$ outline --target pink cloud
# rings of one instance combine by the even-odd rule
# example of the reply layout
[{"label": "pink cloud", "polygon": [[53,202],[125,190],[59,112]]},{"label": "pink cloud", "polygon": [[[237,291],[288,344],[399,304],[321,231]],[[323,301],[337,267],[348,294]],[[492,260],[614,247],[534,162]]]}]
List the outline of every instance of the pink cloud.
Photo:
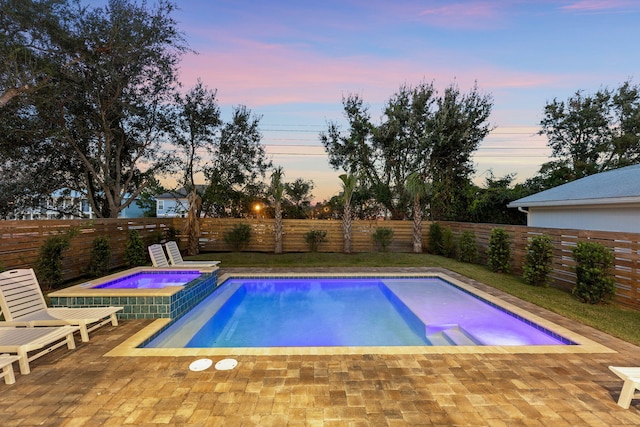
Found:
[{"label": "pink cloud", "polygon": [[464,28],[474,29],[483,28],[492,28],[504,19],[503,9],[504,3],[485,1],[472,1],[470,2],[448,4],[438,7],[433,7],[422,10],[419,14],[427,23],[443,27],[459,29]]},{"label": "pink cloud", "polygon": [[584,11],[588,12],[607,11],[619,9],[637,8],[639,4],[635,1],[629,0],[581,0],[562,7],[561,9],[569,11]]},{"label": "pink cloud", "polygon": [[384,102],[403,84],[414,85],[422,81],[433,82],[441,89],[455,81],[464,91],[472,86],[476,80],[481,90],[489,92],[497,89],[532,87],[551,83],[557,80],[556,76],[500,69],[487,64],[475,64],[467,58],[455,60],[446,52],[431,52],[400,59],[390,59],[366,55],[343,57],[331,57],[298,48],[292,48],[280,45],[242,41],[229,51],[206,52],[185,57],[182,63],[181,78],[186,87],[193,86],[199,76],[209,88],[217,88],[220,101],[226,104],[244,104],[252,108],[267,105],[287,103],[340,103],[343,95],[358,93],[369,103]]}]

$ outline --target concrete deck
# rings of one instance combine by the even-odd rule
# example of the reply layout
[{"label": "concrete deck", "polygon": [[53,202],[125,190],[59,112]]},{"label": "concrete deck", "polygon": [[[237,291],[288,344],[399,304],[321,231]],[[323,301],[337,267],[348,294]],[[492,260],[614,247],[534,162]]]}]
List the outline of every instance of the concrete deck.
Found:
[{"label": "concrete deck", "polygon": [[[609,365],[640,366],[640,348],[521,301],[484,285],[452,274],[456,278],[616,351],[612,353],[581,353],[559,354],[540,353],[446,354],[240,355],[230,354],[210,356],[215,362],[225,357],[236,358],[239,363],[234,370],[190,372],[188,366],[199,357],[183,356],[108,357],[104,356],[152,321],[124,320],[118,327],[106,326],[92,333],[90,343],[77,342],[77,350],[59,349],[32,362],[30,375],[16,374],[16,383],[10,386],[0,382],[0,417],[2,426],[185,425],[220,426],[395,426],[408,425],[575,426],[640,425],[640,400],[634,400],[630,409],[621,409],[616,403],[623,382],[608,369]],[[426,272],[430,269],[381,269],[386,272]]]}]

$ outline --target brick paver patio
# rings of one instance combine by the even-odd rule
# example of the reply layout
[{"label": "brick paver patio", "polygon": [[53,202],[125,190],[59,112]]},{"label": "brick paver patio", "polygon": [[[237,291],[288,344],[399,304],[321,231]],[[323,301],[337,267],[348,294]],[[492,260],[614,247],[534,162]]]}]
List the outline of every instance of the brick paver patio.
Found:
[{"label": "brick paver patio", "polygon": [[[77,350],[59,349],[32,362],[32,373],[25,376],[16,373],[17,382],[10,386],[0,383],[0,425],[5,426],[119,426],[123,425],[216,426],[400,426],[404,425],[553,426],[595,426],[640,425],[640,400],[634,400],[630,409],[621,409],[616,403],[622,383],[607,367],[611,365],[640,367],[640,348],[503,294],[499,291],[473,282],[477,286],[516,305],[594,340],[618,352],[598,354],[466,354],[239,356],[230,352],[228,356],[239,360],[234,370],[190,372],[188,367],[197,357],[104,357],[107,353],[151,321],[122,321],[118,327],[106,326],[93,333],[89,343],[78,342]],[[224,358],[216,355],[214,361]]]}]

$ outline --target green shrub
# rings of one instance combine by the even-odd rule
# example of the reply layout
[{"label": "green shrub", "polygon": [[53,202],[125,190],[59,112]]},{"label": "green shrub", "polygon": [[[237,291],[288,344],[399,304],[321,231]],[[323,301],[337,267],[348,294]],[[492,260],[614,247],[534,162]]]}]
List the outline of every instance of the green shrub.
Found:
[{"label": "green shrub", "polygon": [[458,246],[458,259],[463,262],[470,263],[476,263],[478,258],[478,248],[475,233],[472,231],[467,230],[462,232],[459,239]]},{"label": "green shrub", "polygon": [[317,252],[318,246],[322,243],[326,241],[327,232],[323,230],[316,230],[312,229],[304,235],[305,241],[308,245],[311,252]]},{"label": "green shrub", "polygon": [[430,225],[429,229],[428,238],[428,252],[437,255],[443,255],[443,243],[442,228],[439,223],[434,222]]},{"label": "green shrub", "polygon": [[134,267],[143,265],[147,262],[147,258],[145,250],[145,246],[143,241],[140,236],[137,230],[134,229],[129,231],[128,238],[126,243],[124,256],[126,264],[131,267]]},{"label": "green shrub", "polygon": [[394,233],[393,229],[384,227],[378,227],[371,237],[379,251],[386,252],[387,248],[391,243],[393,239]]},{"label": "green shrub", "polygon": [[576,263],[576,284],[572,292],[580,301],[587,303],[596,304],[610,300],[614,296],[616,288],[615,281],[611,274],[611,270],[614,264],[614,257],[612,251],[601,244],[590,242],[579,242],[572,252]]},{"label": "green shrub", "polygon": [[242,250],[247,245],[250,240],[251,236],[251,226],[248,224],[236,224],[232,229],[225,233],[224,237],[224,241],[230,246],[233,252],[238,252]]},{"label": "green shrub", "polygon": [[110,266],[111,250],[109,237],[102,236],[93,240],[92,248],[91,248],[89,264],[87,270],[87,274],[92,277],[100,277],[104,276],[109,272]]},{"label": "green shrub", "polygon": [[553,247],[551,237],[547,235],[540,235],[532,238],[527,248],[523,269],[523,278],[528,284],[536,286],[548,286],[548,276],[551,271],[551,264],[553,256]]},{"label": "green shrub", "polygon": [[508,233],[503,228],[493,228],[491,231],[488,249],[487,251],[488,263],[488,267],[495,272],[508,273],[511,269],[511,261],[510,242]]},{"label": "green shrub", "polygon": [[35,269],[38,275],[38,280],[44,290],[60,287],[63,281],[62,260],[63,252],[71,246],[71,238],[78,234],[78,229],[71,229],[67,233],[51,236],[46,239],[40,249],[38,258],[35,265]]},{"label": "green shrub", "polygon": [[447,227],[442,227],[442,250],[441,254],[449,258],[456,258],[456,242],[454,234],[451,228]]},{"label": "green shrub", "polygon": [[179,234],[178,230],[174,227],[169,227],[165,230],[164,235],[164,240],[167,241],[177,241],[178,236]]}]

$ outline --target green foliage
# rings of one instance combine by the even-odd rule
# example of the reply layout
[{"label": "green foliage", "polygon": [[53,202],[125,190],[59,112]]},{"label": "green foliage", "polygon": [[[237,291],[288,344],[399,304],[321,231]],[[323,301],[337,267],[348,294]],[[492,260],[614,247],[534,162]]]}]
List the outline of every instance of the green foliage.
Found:
[{"label": "green foliage", "polygon": [[63,252],[70,247],[72,238],[80,232],[76,229],[72,229],[65,233],[48,237],[40,248],[39,256],[36,262],[35,269],[38,275],[39,282],[45,290],[59,287],[63,281],[62,260]]},{"label": "green foliage", "polygon": [[577,246],[573,249],[573,255],[576,262],[576,284],[572,292],[574,296],[584,303],[596,304],[608,301],[615,295],[616,285],[615,280],[611,274],[611,270],[614,264],[614,257],[612,251],[606,247],[598,243],[590,242],[578,242]]},{"label": "green foliage", "polygon": [[[166,102],[177,90],[179,58],[188,50],[173,15],[176,6],[170,2],[141,2],[130,0],[108,1],[108,6],[86,6],[76,2],[42,2],[22,1],[10,2],[19,9],[1,13],[3,22],[11,22],[17,32],[3,33],[3,39],[14,39],[12,60],[7,69],[23,70],[31,64],[38,65],[20,85],[36,86],[15,99],[10,109],[2,109],[2,123],[31,120],[37,122],[28,136],[12,137],[16,144],[11,160],[24,167],[21,172],[35,181],[57,181],[60,187],[84,187],[97,216],[115,218],[124,207],[130,194],[142,189],[149,183],[152,174],[168,171],[175,160],[173,150],[166,150],[166,130],[172,122]],[[35,3],[64,5],[51,8],[50,16],[32,16]],[[46,173],[32,173],[41,166]]]},{"label": "green foliage", "polygon": [[495,178],[493,174],[490,170],[482,188],[474,185],[469,189],[472,191],[471,204],[469,208],[469,221],[477,223],[508,224],[521,225],[526,225],[526,214],[515,209],[507,208],[508,204],[513,201],[527,196],[532,193],[521,184],[512,185],[515,174],[508,174],[500,178]]},{"label": "green foliage", "polygon": [[618,88],[614,90],[603,88],[591,95],[579,90],[565,101],[554,99],[545,106],[539,134],[546,135],[554,159],[542,165],[538,175],[527,183],[532,187],[538,187],[538,191],[593,174],[634,164],[640,163],[640,139],[637,134],[640,123],[640,86],[632,85],[630,81],[626,81]]},{"label": "green foliage", "polygon": [[236,224],[232,229],[225,233],[224,237],[224,241],[231,247],[232,251],[237,252],[241,251],[251,239],[251,226],[248,224]]},{"label": "green foliage", "polygon": [[169,227],[165,230],[164,235],[164,240],[169,241],[176,241],[178,237],[179,233],[177,229],[174,227]]},{"label": "green foliage", "polygon": [[457,250],[455,237],[453,232],[451,228],[447,227],[442,227],[442,255],[443,255],[449,258],[456,258],[456,250]]},{"label": "green foliage", "polygon": [[385,252],[391,243],[393,239],[394,233],[393,229],[385,227],[378,227],[374,233],[373,232],[372,238],[377,247],[380,251]]},{"label": "green foliage", "polygon": [[129,231],[128,238],[126,243],[124,256],[126,264],[131,267],[141,266],[145,264],[147,259],[145,251],[145,247],[144,243],[137,230],[134,229]]},{"label": "green foliage", "polygon": [[509,236],[505,229],[499,228],[494,228],[491,232],[487,254],[488,258],[488,266],[493,272],[508,273],[511,269],[511,260],[510,241]]},{"label": "green foliage", "polygon": [[326,241],[326,237],[327,233],[325,230],[316,230],[312,229],[304,235],[305,241],[308,245],[311,252],[317,252],[318,246],[322,243]]},{"label": "green foliage", "polygon": [[439,223],[435,222],[430,225],[428,235],[428,251],[433,254],[438,255],[443,255],[443,233],[442,228]]},{"label": "green foliage", "polygon": [[532,237],[528,246],[523,267],[523,279],[529,284],[536,286],[547,286],[548,275],[551,271],[551,263],[553,256],[553,244],[550,236],[546,235]]},{"label": "green foliage", "polygon": [[90,256],[89,265],[86,272],[92,277],[100,277],[104,276],[109,272],[110,266],[111,250],[109,237],[102,236],[93,240]]},{"label": "green foliage", "polygon": [[492,97],[481,94],[476,86],[469,93],[463,94],[455,84],[450,85],[440,94],[433,83],[423,82],[414,86],[404,85],[388,99],[384,107],[382,124],[374,124],[364,100],[358,94],[343,98],[344,114],[349,125],[345,132],[337,123],[329,123],[328,129],[319,136],[329,157],[329,163],[334,169],[363,172],[361,186],[371,189],[376,202],[383,205],[391,214],[393,220],[411,216],[412,198],[405,186],[406,179],[413,172],[419,171],[423,176],[430,176],[434,191],[430,201],[432,213],[442,214],[444,219],[453,219],[467,211],[467,201],[460,198],[474,170],[471,155],[490,130],[488,120],[492,106]]},{"label": "green foliage", "polygon": [[472,231],[466,230],[461,233],[459,238],[458,247],[458,259],[463,262],[472,263],[476,263],[478,258],[478,248],[475,233]]}]

